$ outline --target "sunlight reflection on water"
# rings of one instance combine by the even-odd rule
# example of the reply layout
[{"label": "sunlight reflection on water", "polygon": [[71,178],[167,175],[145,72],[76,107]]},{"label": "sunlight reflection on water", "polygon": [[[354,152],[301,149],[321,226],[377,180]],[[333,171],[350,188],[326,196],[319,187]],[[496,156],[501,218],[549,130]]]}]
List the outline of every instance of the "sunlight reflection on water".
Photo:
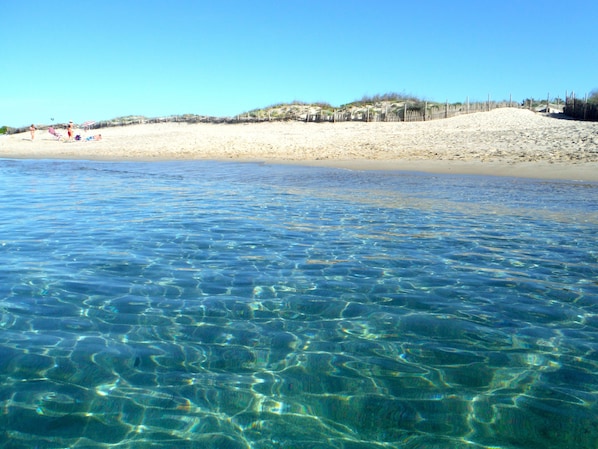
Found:
[{"label": "sunlight reflection on water", "polygon": [[595,447],[598,440],[596,425],[598,256],[594,234],[598,223],[597,184],[391,172],[371,173],[342,170],[217,163],[117,163],[5,160],[0,168],[3,221],[0,225],[0,374],[2,439],[12,447],[73,448],[209,447],[248,448],[316,447],[320,448],[431,447],[472,448]]}]

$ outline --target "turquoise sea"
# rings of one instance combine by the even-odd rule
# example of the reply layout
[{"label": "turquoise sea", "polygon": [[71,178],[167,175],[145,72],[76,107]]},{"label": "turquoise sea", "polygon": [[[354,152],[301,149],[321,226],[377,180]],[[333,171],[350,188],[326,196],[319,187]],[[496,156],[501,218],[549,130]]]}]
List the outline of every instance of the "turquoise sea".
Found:
[{"label": "turquoise sea", "polygon": [[102,449],[178,448],[267,449],[498,448],[598,448],[598,183],[393,172],[376,172],[234,163],[200,162],[137,163],[0,159],[0,448],[21,449],[69,448]]}]

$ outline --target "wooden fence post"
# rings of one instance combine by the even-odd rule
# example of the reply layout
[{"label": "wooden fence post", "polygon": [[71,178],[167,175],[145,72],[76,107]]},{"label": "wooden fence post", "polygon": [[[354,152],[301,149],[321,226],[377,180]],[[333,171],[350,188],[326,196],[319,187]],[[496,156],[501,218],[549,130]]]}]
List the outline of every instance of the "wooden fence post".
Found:
[{"label": "wooden fence post", "polygon": [[407,120],[407,102],[405,102],[404,105],[404,114],[403,121],[406,122]]},{"label": "wooden fence post", "polygon": [[587,93],[586,93],[584,101],[583,114],[583,119],[586,120],[587,118],[587,113],[588,97]]}]

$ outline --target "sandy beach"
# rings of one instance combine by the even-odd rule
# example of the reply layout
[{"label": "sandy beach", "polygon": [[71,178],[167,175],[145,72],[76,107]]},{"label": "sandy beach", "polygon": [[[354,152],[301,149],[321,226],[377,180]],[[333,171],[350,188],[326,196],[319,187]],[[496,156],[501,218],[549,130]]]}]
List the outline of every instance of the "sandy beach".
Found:
[{"label": "sandy beach", "polygon": [[[515,108],[506,108],[427,122],[353,122],[331,123],[271,122],[247,124],[201,124],[171,123],[135,125],[74,132],[84,137],[101,133],[102,141],[58,141],[45,130],[38,130],[32,142],[29,132],[0,137],[0,158],[115,160],[229,160],[326,166],[368,170],[403,170],[463,174],[478,174],[540,178],[598,181],[598,123],[577,121]],[[67,131],[58,129],[64,136]]]}]

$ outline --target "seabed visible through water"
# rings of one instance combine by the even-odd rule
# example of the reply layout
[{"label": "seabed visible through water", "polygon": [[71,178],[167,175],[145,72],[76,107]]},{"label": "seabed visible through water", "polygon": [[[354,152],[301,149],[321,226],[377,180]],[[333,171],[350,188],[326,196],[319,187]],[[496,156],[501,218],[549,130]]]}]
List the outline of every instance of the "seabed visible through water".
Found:
[{"label": "seabed visible through water", "polygon": [[393,172],[373,172],[213,162],[157,163],[1,160],[0,169],[0,446],[4,448],[344,448],[598,448],[598,244],[598,183]]}]

